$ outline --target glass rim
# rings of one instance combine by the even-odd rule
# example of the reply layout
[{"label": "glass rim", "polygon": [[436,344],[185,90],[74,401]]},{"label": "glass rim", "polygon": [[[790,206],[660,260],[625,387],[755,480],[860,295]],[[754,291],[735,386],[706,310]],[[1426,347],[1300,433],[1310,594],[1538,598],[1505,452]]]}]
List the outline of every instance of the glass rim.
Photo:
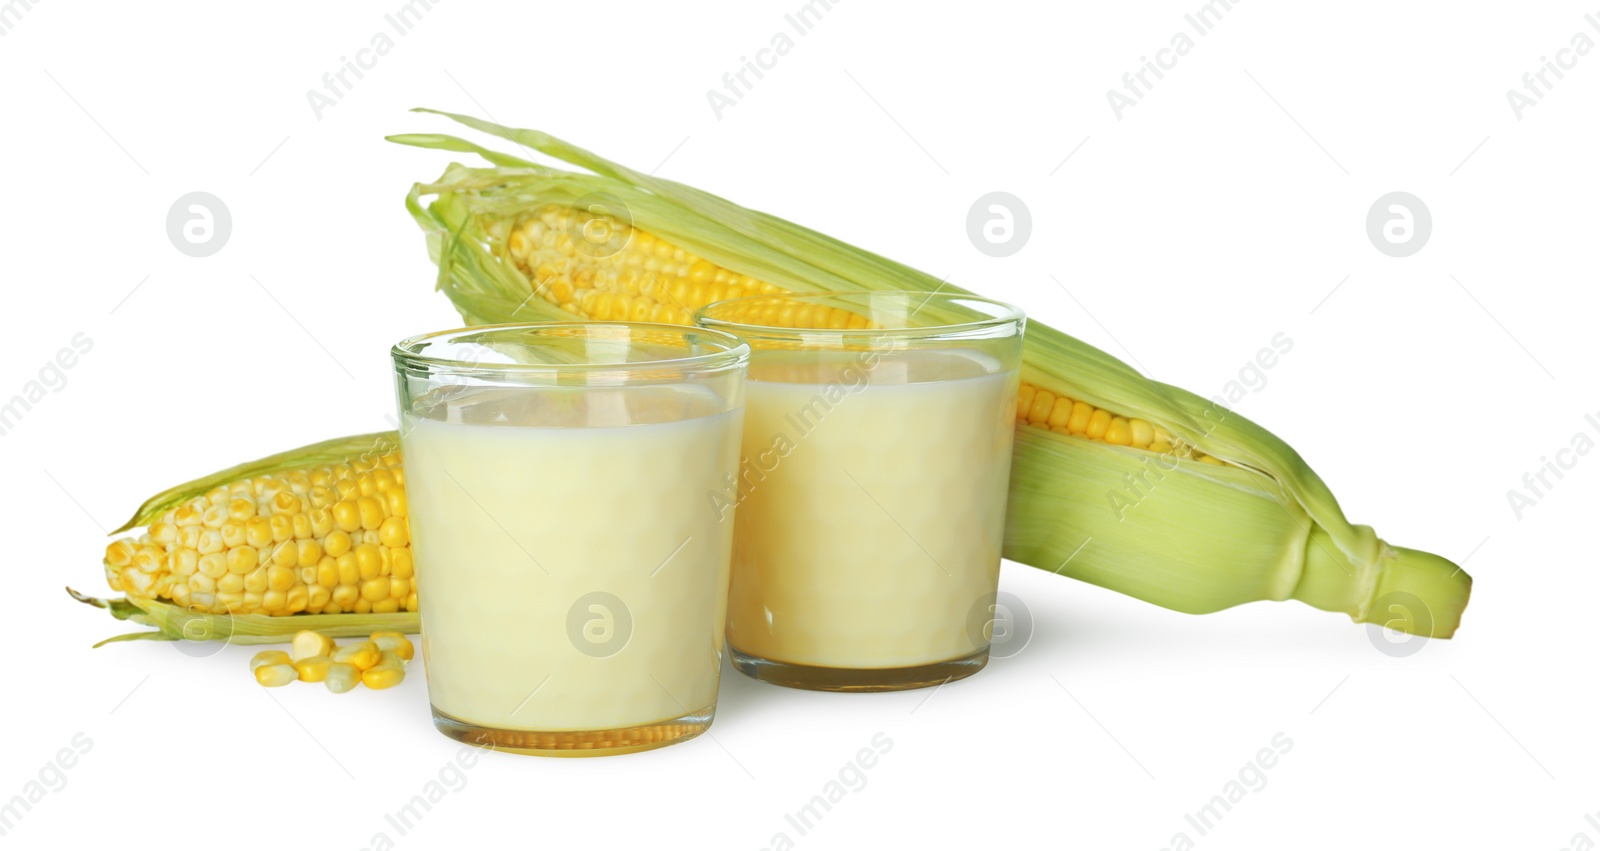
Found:
[{"label": "glass rim", "polygon": [[[927,292],[912,290],[848,290],[799,293],[779,293],[745,296],[713,302],[697,310],[692,317],[698,327],[726,332],[737,336],[790,337],[823,334],[846,336],[940,337],[960,336],[1010,325],[1021,325],[1027,320],[1024,311],[1015,305],[994,299],[960,292]],[[850,297],[871,301],[890,296],[901,297],[920,297],[924,300],[912,313],[937,302],[950,305],[956,301],[983,304],[996,309],[995,315],[966,321],[911,327],[845,329],[789,327],[727,319],[709,315],[713,310],[729,305],[750,305],[765,301],[822,300]]]},{"label": "glass rim", "polygon": [[[748,361],[751,349],[746,342],[733,334],[712,328],[651,322],[573,320],[564,321],[504,323],[461,327],[410,336],[393,345],[390,351],[392,359],[402,367],[438,367],[460,373],[473,372],[530,374],[579,371],[642,371],[666,369],[682,370],[739,366]],[[719,349],[700,354],[632,361],[560,363],[486,363],[426,355],[417,350],[424,344],[441,342],[476,333],[558,330],[580,330],[588,338],[622,342],[630,338],[614,331],[608,336],[592,335],[588,332],[604,329],[638,330],[662,332],[683,339],[687,348],[692,335]]]}]

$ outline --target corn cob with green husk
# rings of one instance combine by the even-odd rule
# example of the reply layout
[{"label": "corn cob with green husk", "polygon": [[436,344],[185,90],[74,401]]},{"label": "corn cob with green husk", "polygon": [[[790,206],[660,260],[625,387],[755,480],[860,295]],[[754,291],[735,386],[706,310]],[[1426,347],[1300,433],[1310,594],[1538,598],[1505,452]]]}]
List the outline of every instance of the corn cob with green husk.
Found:
[{"label": "corn cob with green husk", "polygon": [[[1390,545],[1345,517],[1328,488],[1292,448],[1260,426],[1210,400],[1146,378],[1106,353],[1037,321],[1029,321],[1004,552],[1007,558],[1093,583],[1179,611],[1205,613],[1252,601],[1293,599],[1408,632],[1443,637],[1453,635],[1470,593],[1471,577],[1443,557]],[[438,182],[415,185],[407,200],[439,268],[438,284],[469,324],[584,318],[688,323],[694,310],[716,300],[748,294],[853,290],[961,291],[917,270],[691,187],[631,170],[541,132],[510,129],[469,117],[439,114],[583,170],[554,169],[447,135],[419,134],[391,137],[397,143],[482,156],[492,168],[451,165]],[[790,316],[801,325],[816,317]]]},{"label": "corn cob with green husk", "polygon": [[377,632],[417,632],[419,626],[402,466],[394,433],[380,433],[331,440],[254,461],[177,486],[147,500],[115,534],[146,525],[145,533],[108,544],[103,562],[108,584],[127,597],[105,601],[68,590],[79,601],[107,609],[117,618],[157,628],[109,639],[223,640],[243,644],[287,642],[297,630],[316,630],[332,637],[362,636]]}]

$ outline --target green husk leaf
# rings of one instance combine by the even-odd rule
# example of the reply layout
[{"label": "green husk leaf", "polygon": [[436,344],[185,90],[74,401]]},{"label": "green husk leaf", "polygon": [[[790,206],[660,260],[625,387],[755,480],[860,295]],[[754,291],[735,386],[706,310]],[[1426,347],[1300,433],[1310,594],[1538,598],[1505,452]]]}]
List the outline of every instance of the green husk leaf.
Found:
[{"label": "green husk leaf", "polygon": [[146,500],[128,521],[110,534],[116,535],[138,526],[148,525],[167,511],[215,488],[245,478],[285,472],[310,466],[345,463],[364,457],[387,454],[399,447],[397,434],[391,431],[345,437],[319,442],[238,465],[170,488]]},{"label": "green husk leaf", "polygon": [[[1146,378],[1117,358],[1037,321],[1028,322],[1023,380],[1061,390],[1074,398],[1159,425],[1230,465],[1219,467],[1171,457],[1165,478],[1124,511],[1112,495],[1126,483],[1122,476],[1146,471],[1153,455],[1028,428],[1019,429],[1008,517],[1006,557],[1118,590],[1180,611],[1212,611],[1252,600],[1297,598],[1366,622],[1387,618],[1380,592],[1397,588],[1418,594],[1432,615],[1407,621],[1416,630],[1447,637],[1453,632],[1470,591],[1470,578],[1441,557],[1386,545],[1369,527],[1349,523],[1329,489],[1292,448],[1265,429],[1213,400]],[[586,195],[604,193],[623,203],[631,223],[718,265],[795,291],[880,290],[967,292],[902,264],[680,183],[643,174],[539,131],[512,129],[468,116],[435,113],[589,172],[551,168],[440,133],[390,137],[399,144],[483,156],[493,169],[451,164],[439,181],[413,186],[406,205],[428,237],[430,254],[439,267],[438,284],[470,324],[574,318],[533,294],[533,284],[503,256],[506,228],[519,217],[548,203],[575,205]]]},{"label": "green husk leaf", "polygon": [[106,599],[92,597],[68,588],[68,593],[79,602],[108,610],[115,618],[154,627],[154,631],[126,634],[112,637],[94,645],[133,640],[166,640],[217,641],[245,645],[288,643],[299,630],[314,630],[334,638],[366,636],[378,631],[392,631],[414,634],[420,631],[420,618],[417,613],[365,614],[299,614],[283,617],[254,614],[246,615],[219,615],[187,609],[164,601],[126,597]]}]

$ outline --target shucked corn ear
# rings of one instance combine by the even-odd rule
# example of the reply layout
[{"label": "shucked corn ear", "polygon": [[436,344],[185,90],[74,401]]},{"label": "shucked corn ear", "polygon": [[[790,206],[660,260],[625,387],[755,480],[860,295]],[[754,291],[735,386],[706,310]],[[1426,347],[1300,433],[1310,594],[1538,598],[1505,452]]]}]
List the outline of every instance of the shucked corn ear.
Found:
[{"label": "shucked corn ear", "polygon": [[[1367,526],[1350,524],[1325,484],[1290,446],[1251,421],[1193,393],[1146,379],[1115,357],[1034,320],[1029,322],[1008,510],[1005,557],[1187,612],[1209,612],[1256,600],[1298,599],[1316,607],[1413,633],[1447,638],[1455,632],[1470,592],[1471,578],[1442,556],[1388,545]],[[583,318],[688,322],[692,311],[712,301],[746,294],[854,290],[963,291],[904,265],[682,184],[637,172],[538,131],[510,129],[469,117],[438,114],[587,171],[555,169],[442,134],[391,136],[396,143],[483,156],[491,169],[452,164],[437,182],[413,186],[406,205],[424,231],[439,272],[437,282],[469,324]]]},{"label": "shucked corn ear", "polygon": [[365,635],[383,631],[417,632],[418,620],[403,474],[394,434],[374,434],[329,441],[245,464],[171,489],[148,500],[120,530],[147,526],[139,537],[118,539],[107,546],[103,562],[108,584],[128,597],[107,602],[72,592],[79,600],[109,609],[117,617],[159,628],[118,638],[219,639],[240,643],[287,642],[296,631],[314,629],[328,636]]}]

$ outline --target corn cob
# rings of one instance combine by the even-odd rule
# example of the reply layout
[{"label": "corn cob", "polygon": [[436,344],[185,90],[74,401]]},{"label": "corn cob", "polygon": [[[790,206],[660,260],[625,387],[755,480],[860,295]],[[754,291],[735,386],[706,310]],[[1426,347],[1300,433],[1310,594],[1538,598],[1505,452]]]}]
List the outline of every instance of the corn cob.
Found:
[{"label": "corn cob", "polygon": [[[1005,557],[1187,612],[1209,612],[1257,600],[1295,599],[1363,621],[1441,638],[1453,635],[1470,594],[1471,578],[1441,556],[1388,545],[1367,526],[1350,524],[1326,486],[1295,451],[1264,428],[1212,401],[1141,376],[1128,365],[1043,323],[1029,322],[1008,512]],[[406,200],[439,269],[438,284],[469,324],[583,318],[687,322],[694,310],[713,300],[747,294],[852,290],[964,291],[911,268],[685,185],[639,173],[538,131],[511,129],[465,116],[437,113],[587,171],[554,169],[444,134],[391,136],[395,143],[482,156],[493,168],[451,165],[438,182],[415,185]]]},{"label": "corn cob", "polygon": [[404,475],[393,433],[337,439],[265,458],[178,486],[149,499],[117,533],[147,525],[141,536],[118,539],[107,546],[103,562],[109,587],[127,594],[126,599],[106,601],[71,592],[80,601],[108,609],[117,617],[156,627],[158,631],[111,638],[222,639],[244,644],[288,641],[300,629],[315,629],[329,636],[366,635],[383,631],[416,632],[418,608],[408,530]]}]

